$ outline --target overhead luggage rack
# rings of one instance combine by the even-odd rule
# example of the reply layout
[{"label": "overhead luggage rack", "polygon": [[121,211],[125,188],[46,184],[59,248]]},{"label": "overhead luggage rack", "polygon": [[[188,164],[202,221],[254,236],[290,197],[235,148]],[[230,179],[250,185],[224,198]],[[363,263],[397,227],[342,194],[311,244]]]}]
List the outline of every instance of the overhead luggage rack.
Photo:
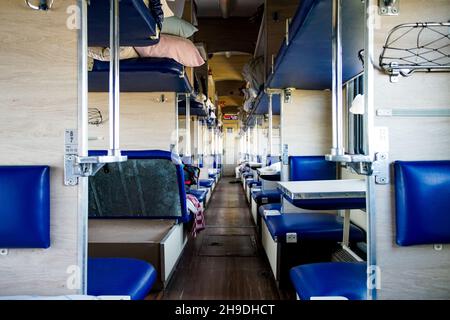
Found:
[{"label": "overhead luggage rack", "polygon": [[379,59],[379,65],[390,77],[391,82],[398,82],[399,76],[407,77],[411,75],[415,72],[450,72],[450,22],[418,22],[398,25],[391,30],[387,38]]}]

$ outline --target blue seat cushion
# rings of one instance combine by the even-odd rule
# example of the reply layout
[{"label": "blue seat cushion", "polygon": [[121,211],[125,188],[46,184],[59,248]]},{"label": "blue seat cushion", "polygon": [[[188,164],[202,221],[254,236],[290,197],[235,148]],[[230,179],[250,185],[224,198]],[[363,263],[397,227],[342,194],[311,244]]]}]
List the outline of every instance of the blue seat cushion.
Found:
[{"label": "blue seat cushion", "polygon": [[337,262],[335,263],[318,263],[301,265],[293,268],[290,271],[291,280],[298,295],[301,300],[309,300],[313,297],[329,297],[336,296],[345,297],[350,300],[364,300],[367,298],[366,287],[366,263],[355,263]]},{"label": "blue seat cushion", "polygon": [[130,296],[131,300],[143,300],[147,295],[151,289],[157,277],[157,273],[154,267],[150,264],[141,260],[129,258],[88,258],[88,295],[98,296],[103,295],[123,295]]},{"label": "blue seat cushion", "polygon": [[215,179],[201,179],[203,180],[199,180],[199,184],[201,187],[212,188],[213,185],[215,181],[213,180]]},{"label": "blue seat cushion", "polygon": [[261,181],[249,180],[247,180],[246,183],[247,186],[251,188],[252,187],[256,186],[260,186],[262,185]]},{"label": "blue seat cushion", "polygon": [[264,217],[264,211],[269,210],[274,210],[281,211],[282,206],[281,203],[272,203],[268,204],[262,205],[258,208],[258,212],[260,216]]},{"label": "blue seat cushion", "polygon": [[256,203],[258,204],[277,203],[281,203],[281,197],[282,193],[278,190],[264,190],[266,191],[262,191],[254,193],[253,194],[252,196]]},{"label": "blue seat cushion", "polygon": [[208,190],[206,189],[191,189],[187,191],[187,193],[195,196],[199,202],[204,202],[208,193]]},{"label": "blue seat cushion", "polygon": [[249,172],[245,172],[247,173],[243,173],[242,176],[244,178],[252,178],[253,177],[253,173]]},{"label": "blue seat cushion", "polygon": [[50,168],[47,166],[0,166],[0,248],[48,248],[50,245]]},{"label": "blue seat cushion", "polygon": [[[275,241],[282,242],[286,241],[286,233],[296,233],[299,240],[297,241],[308,240],[342,241],[343,235],[343,219],[337,215],[324,213],[288,213],[274,216],[268,216],[265,218],[267,227]],[[363,231],[354,225],[350,225],[350,240],[357,242],[365,240],[365,235]]]},{"label": "blue seat cushion", "polygon": [[351,209],[364,209],[366,204],[366,198],[346,198],[324,199],[297,199],[293,200],[288,197],[284,197],[291,203],[298,208],[313,210],[328,210]]},{"label": "blue seat cushion", "polygon": [[395,186],[396,208],[396,241],[398,245],[404,246],[426,244],[439,244],[450,243],[450,161],[397,161],[395,164]]}]

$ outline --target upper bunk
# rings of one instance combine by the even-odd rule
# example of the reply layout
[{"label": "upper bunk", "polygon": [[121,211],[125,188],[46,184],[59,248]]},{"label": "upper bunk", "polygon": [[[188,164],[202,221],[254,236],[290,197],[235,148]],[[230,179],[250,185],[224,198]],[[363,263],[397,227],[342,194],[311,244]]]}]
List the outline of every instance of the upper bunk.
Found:
[{"label": "upper bunk", "polygon": [[[205,117],[208,116],[207,108],[206,108],[205,104],[196,100],[194,95],[191,95],[190,100],[190,115],[193,116]],[[186,101],[185,96],[183,97],[178,102],[178,114],[181,115],[186,115]]]},{"label": "upper bunk", "polygon": [[[120,88],[121,92],[167,92],[188,93],[192,93],[192,87],[185,73],[185,67],[181,64],[170,58],[134,58],[120,61]],[[88,83],[90,92],[108,92],[109,86],[109,78],[110,62],[95,60],[92,69],[88,74]]]},{"label": "upper bunk", "polygon": [[[120,35],[120,46],[147,46],[155,44],[159,41],[159,32],[157,19],[144,0],[121,0],[119,3]],[[88,40],[89,46],[109,46],[110,40],[110,0],[90,0],[88,7]]]},{"label": "upper bunk", "polygon": [[[333,32],[332,28],[333,0],[303,0],[299,6],[289,28],[287,39],[283,42],[273,66],[273,71],[267,79],[266,88],[283,89],[290,88],[310,90],[317,90],[332,89],[332,46]],[[360,55],[364,47],[364,7],[364,3],[360,0],[344,0],[342,4],[342,46],[343,68],[343,83],[348,81],[364,71]]]},{"label": "upper bunk", "polygon": [[[253,125],[256,119],[256,115],[264,115],[269,113],[269,95],[262,89],[255,100],[254,105],[246,121],[247,125]],[[280,115],[281,107],[281,95],[275,92],[272,96],[272,115]]]}]

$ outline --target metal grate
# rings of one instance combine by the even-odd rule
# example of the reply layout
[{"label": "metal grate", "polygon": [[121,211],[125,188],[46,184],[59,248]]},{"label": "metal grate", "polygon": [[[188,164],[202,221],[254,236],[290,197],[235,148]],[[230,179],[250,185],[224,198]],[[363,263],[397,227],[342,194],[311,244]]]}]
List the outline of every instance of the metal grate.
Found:
[{"label": "metal grate", "polygon": [[423,72],[450,71],[450,22],[437,23],[431,22],[415,23],[402,24],[397,26],[391,30],[387,38],[379,60],[380,67],[391,76],[391,82],[397,82],[400,75],[406,77],[417,71]]}]

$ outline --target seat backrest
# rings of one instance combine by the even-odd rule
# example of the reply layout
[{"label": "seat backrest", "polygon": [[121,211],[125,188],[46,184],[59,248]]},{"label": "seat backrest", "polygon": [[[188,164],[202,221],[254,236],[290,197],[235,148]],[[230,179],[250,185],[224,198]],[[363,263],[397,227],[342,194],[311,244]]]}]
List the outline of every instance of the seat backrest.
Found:
[{"label": "seat backrest", "polygon": [[47,166],[0,166],[0,248],[48,248],[50,245],[50,168]]},{"label": "seat backrest", "polygon": [[289,181],[298,181],[321,180],[333,180],[337,179],[337,170],[336,163],[334,162],[327,161],[324,156],[289,156]]},{"label": "seat backrest", "polygon": [[[89,178],[89,216],[93,218],[135,218],[158,219],[177,219],[183,222],[189,221],[189,216],[186,204],[186,194],[185,190],[183,166],[178,156],[173,156],[170,152],[158,150],[144,151],[122,151],[123,155],[128,156],[128,161],[120,163],[113,163],[105,165],[95,176]],[[104,155],[107,151],[91,151],[89,155]]]},{"label": "seat backrest", "polygon": [[395,172],[396,225],[396,241],[398,245],[404,246],[426,244],[439,244],[450,243],[450,161],[395,161]]}]

